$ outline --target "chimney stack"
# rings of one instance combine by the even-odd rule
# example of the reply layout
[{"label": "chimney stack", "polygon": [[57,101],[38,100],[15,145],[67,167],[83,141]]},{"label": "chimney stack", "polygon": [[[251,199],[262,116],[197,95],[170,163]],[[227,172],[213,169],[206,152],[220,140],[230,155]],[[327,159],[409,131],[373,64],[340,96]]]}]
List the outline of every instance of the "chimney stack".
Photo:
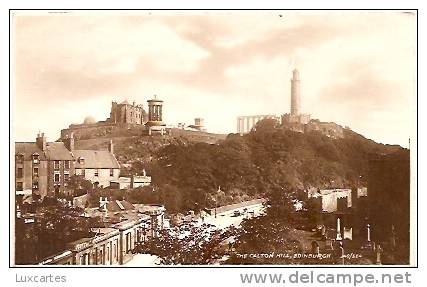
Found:
[{"label": "chimney stack", "polygon": [[112,154],[114,154],[114,145],[112,140],[110,140],[108,148],[108,151]]},{"label": "chimney stack", "polygon": [[44,134],[45,133],[38,133],[36,140],[36,143],[39,148],[43,151],[46,151],[46,146],[47,146],[46,142],[46,138]]},{"label": "chimney stack", "polygon": [[72,131],[71,134],[68,136],[67,134],[66,140],[65,138],[64,143],[67,149],[71,152],[75,151],[74,150],[74,136]]}]

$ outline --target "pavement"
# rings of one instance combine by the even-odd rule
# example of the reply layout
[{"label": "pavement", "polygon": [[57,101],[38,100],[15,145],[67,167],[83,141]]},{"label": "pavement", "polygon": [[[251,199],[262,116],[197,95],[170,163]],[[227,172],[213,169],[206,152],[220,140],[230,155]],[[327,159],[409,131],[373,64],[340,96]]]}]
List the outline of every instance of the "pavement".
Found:
[{"label": "pavement", "polygon": [[145,267],[154,266],[158,266],[160,263],[160,258],[154,255],[148,254],[135,254],[131,260],[125,264],[123,265],[126,267],[140,267],[144,266]]},{"label": "pavement", "polygon": [[[250,212],[254,211],[254,216],[260,216],[264,211],[264,206],[261,204],[255,204],[257,205],[250,206],[243,208],[237,208],[229,211],[223,214],[217,214],[216,218],[215,215],[206,216],[202,222],[201,218],[198,222],[199,225],[204,223],[214,225],[218,229],[225,229],[233,225],[233,226],[238,227],[244,219],[251,217]],[[234,216],[235,210],[242,214],[238,216]],[[243,210],[246,209],[246,212]]]}]

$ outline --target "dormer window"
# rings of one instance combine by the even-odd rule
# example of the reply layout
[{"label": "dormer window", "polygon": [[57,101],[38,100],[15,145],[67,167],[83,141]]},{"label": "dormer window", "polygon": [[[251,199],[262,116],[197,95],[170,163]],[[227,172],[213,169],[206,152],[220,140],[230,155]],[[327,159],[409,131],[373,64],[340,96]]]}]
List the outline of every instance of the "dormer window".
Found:
[{"label": "dormer window", "polygon": [[84,165],[85,163],[85,159],[83,157],[79,157],[78,159],[78,163],[81,165]]},{"label": "dormer window", "polygon": [[17,154],[16,157],[16,163],[23,163],[24,161],[24,155],[22,154]]},{"label": "dormer window", "polygon": [[32,158],[33,164],[39,164],[40,162],[39,158],[39,154],[35,153],[32,155]]}]

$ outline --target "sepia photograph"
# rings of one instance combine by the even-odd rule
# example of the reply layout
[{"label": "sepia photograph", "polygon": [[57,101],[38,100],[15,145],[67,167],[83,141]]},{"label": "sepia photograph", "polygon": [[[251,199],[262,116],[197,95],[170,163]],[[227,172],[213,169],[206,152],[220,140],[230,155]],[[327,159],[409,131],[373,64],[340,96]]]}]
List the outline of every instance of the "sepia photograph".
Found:
[{"label": "sepia photograph", "polygon": [[10,10],[10,21],[10,266],[127,267],[198,266],[226,267],[239,266],[397,266],[412,267],[417,265],[417,10]]}]

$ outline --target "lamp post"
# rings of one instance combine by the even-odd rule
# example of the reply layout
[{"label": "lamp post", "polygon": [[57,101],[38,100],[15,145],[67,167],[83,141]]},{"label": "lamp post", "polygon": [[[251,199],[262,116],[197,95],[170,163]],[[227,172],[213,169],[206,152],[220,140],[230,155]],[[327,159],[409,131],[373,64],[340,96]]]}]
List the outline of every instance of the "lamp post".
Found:
[{"label": "lamp post", "polygon": [[221,191],[221,187],[219,186],[216,194],[215,195],[214,199],[215,205],[215,218],[217,218],[217,201],[218,201],[217,199],[218,195]]},{"label": "lamp post", "polygon": [[371,227],[369,223],[367,225],[367,242],[370,243],[371,241],[371,234],[370,227]]}]

